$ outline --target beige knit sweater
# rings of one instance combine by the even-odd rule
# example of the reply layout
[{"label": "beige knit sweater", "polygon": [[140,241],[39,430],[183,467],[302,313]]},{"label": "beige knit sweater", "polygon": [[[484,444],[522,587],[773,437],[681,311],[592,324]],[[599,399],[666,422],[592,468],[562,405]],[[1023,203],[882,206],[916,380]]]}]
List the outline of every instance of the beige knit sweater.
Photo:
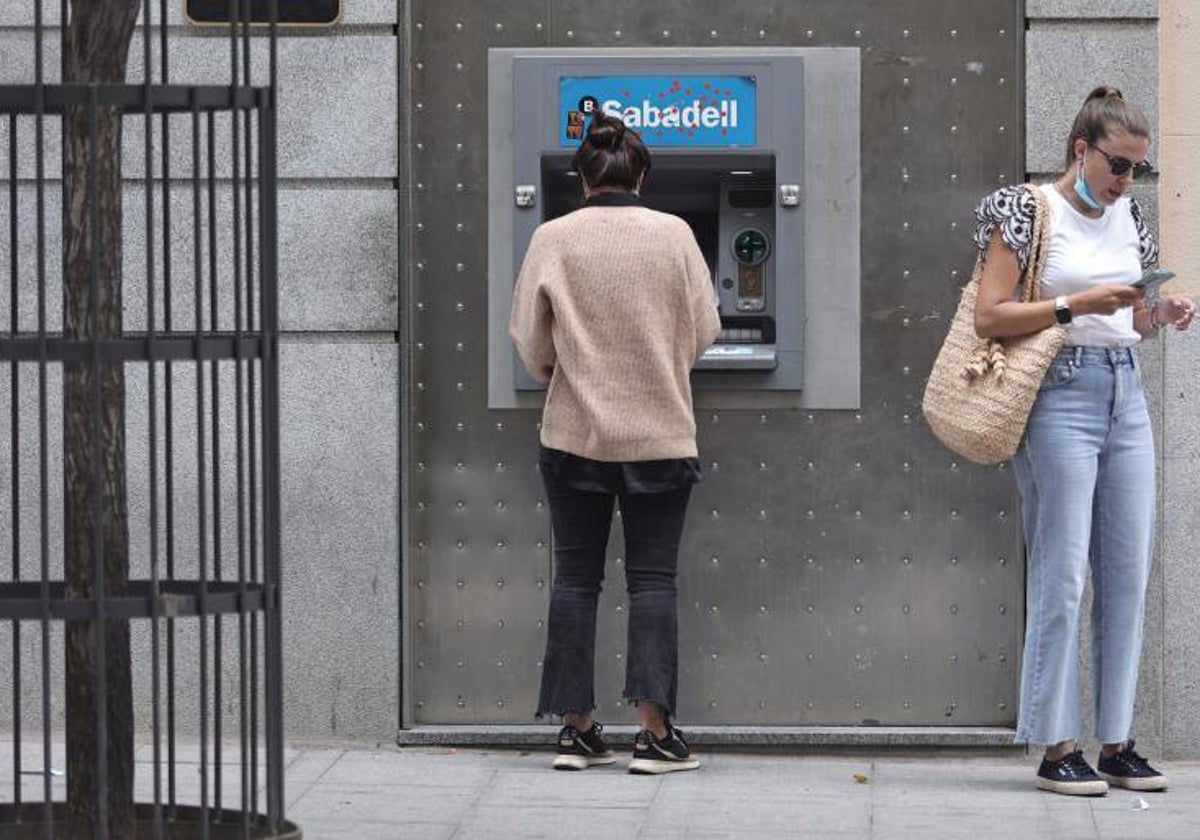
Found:
[{"label": "beige knit sweater", "polygon": [[688,225],[677,217],[638,206],[589,206],[539,226],[532,239],[515,287],[510,333],[530,374],[549,385],[542,419],[541,442],[546,446],[601,461],[636,461],[697,456],[689,372],[698,358],[716,337],[720,327],[709,270]]}]

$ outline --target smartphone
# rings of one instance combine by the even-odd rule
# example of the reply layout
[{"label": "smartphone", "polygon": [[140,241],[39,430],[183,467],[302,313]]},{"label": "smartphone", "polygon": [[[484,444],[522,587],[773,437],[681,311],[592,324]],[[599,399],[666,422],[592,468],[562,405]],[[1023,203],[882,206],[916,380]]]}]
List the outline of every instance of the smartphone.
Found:
[{"label": "smartphone", "polygon": [[1157,269],[1149,269],[1144,272],[1140,278],[1131,284],[1132,288],[1146,290],[1144,291],[1151,292],[1174,277],[1174,272],[1164,269],[1159,268]]}]

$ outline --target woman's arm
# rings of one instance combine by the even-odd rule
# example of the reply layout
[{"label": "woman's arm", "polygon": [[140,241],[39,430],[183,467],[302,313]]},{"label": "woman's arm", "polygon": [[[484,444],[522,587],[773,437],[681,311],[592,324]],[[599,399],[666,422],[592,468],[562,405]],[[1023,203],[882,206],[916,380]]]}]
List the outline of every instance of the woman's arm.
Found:
[{"label": "woman's arm", "polygon": [[[1028,303],[1015,300],[1015,292],[1021,274],[1017,256],[1005,243],[997,230],[990,239],[975,310],[975,331],[982,338],[1002,338],[1030,334],[1057,323],[1054,300],[1042,300]],[[1109,283],[1067,296],[1072,316],[1091,314],[1111,314],[1126,306],[1131,306],[1142,297],[1141,291],[1125,285]]]}]

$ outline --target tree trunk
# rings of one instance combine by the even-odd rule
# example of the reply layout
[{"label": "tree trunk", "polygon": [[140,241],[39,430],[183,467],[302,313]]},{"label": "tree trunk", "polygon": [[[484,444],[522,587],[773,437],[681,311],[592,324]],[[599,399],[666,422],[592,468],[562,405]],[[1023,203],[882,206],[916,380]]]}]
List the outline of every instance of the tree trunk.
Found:
[{"label": "tree trunk", "polygon": [[[100,533],[104,586],[108,596],[125,591],[129,577],[125,447],[125,382],[122,364],[103,365],[99,373],[100,401],[96,406],[96,371],[82,364],[64,366],[64,497],[65,576],[68,595],[78,598],[102,597],[95,590],[95,505],[98,496],[102,509]],[[122,296],[121,113],[105,106],[97,110],[94,141],[86,107],[71,107],[64,115],[64,295],[63,318],[64,338],[78,340],[119,338],[122,333]],[[133,720],[129,621],[107,620],[102,630],[105,665],[105,741],[98,739],[95,676],[99,666],[92,634],[100,629],[90,622],[67,622],[65,636],[68,805],[71,815],[70,834],[80,840],[99,836],[99,805],[102,800],[107,810],[107,834],[114,840],[136,837],[133,806]],[[64,36],[64,82],[100,83],[124,81],[127,56],[139,5],[138,0],[72,0],[71,19]],[[104,762],[107,788],[99,789],[99,762]],[[93,270],[98,278],[98,300],[92,298]]]}]

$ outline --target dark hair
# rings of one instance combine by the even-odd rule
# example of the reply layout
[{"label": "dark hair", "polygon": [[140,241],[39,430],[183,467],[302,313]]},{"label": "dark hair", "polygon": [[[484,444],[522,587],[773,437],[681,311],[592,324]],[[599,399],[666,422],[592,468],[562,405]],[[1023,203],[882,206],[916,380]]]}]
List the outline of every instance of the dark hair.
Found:
[{"label": "dark hair", "polygon": [[1150,138],[1150,124],[1141,108],[1125,100],[1120,90],[1109,86],[1099,86],[1090,93],[1076,116],[1067,142],[1065,164],[1069,170],[1075,159],[1074,145],[1077,140],[1082,139],[1090,145],[1109,136],[1111,132],[1123,130],[1136,137]]},{"label": "dark hair", "polygon": [[638,132],[627,128],[621,119],[596,110],[592,114],[586,136],[574,155],[572,166],[591,189],[616,188],[632,191],[637,187],[639,178],[651,167],[649,154]]}]

